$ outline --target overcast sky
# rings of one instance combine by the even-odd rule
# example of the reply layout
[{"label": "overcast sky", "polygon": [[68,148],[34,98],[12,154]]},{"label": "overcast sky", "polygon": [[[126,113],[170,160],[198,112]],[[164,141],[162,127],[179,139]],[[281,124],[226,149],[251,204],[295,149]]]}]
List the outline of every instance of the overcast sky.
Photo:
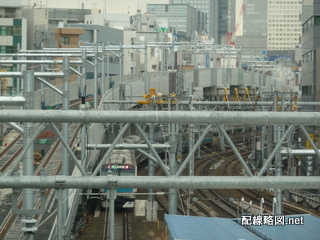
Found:
[{"label": "overcast sky", "polygon": [[130,14],[135,14],[138,8],[142,10],[142,13],[146,11],[146,3],[153,4],[159,4],[168,3],[170,0],[22,0],[22,5],[33,5],[35,2],[37,6],[52,8],[81,8],[83,2],[84,4],[84,8],[88,9],[95,8],[100,8],[103,13],[105,8],[107,13],[126,13],[130,12]]}]

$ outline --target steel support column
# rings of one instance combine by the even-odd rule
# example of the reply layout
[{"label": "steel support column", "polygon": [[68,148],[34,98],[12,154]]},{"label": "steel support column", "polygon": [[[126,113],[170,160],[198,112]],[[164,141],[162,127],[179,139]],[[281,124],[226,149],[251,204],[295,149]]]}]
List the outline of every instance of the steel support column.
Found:
[{"label": "steel support column", "polygon": [[[69,66],[69,58],[65,56],[63,58],[63,71],[64,75],[63,80],[63,97],[62,104],[64,110],[69,110],[69,77],[70,73]],[[62,167],[61,171],[62,175],[68,176],[70,171],[69,157],[68,152],[68,146],[64,146],[62,149]],[[64,201],[62,204],[62,215],[60,220],[62,221],[63,225],[65,225],[66,221],[69,211],[68,201]],[[69,123],[63,123],[62,126],[62,136],[61,140],[63,140],[68,143],[69,139]],[[63,199],[66,199],[68,195],[68,191],[67,189],[63,189],[62,191],[62,195]]]},{"label": "steel support column", "polygon": [[301,125],[299,125],[303,133],[307,139],[310,143],[310,144],[312,147],[317,157],[319,163],[320,159],[320,153],[317,147],[314,142],[309,135],[306,129],[303,125],[299,124]]},{"label": "steel support column", "polygon": [[[171,174],[171,175],[175,175],[175,174],[177,170],[177,154],[176,156],[177,148],[177,143],[178,139],[177,134],[178,134],[177,129],[177,124],[173,123],[169,124],[170,130],[169,136],[170,140],[169,160],[169,170]],[[169,191],[169,214],[177,214],[177,202],[178,198],[177,193],[177,189],[170,188]]]},{"label": "steel support column", "polygon": [[[153,123],[149,125],[150,132],[149,133],[150,143],[153,144],[154,144],[155,140],[155,127],[154,123]],[[154,162],[150,159],[148,159],[148,176],[154,176]],[[148,200],[149,202],[153,202],[154,200],[154,194],[153,196],[154,191],[151,187],[149,190],[150,195],[148,195]],[[152,153],[151,154],[152,156]]]},{"label": "steel support column", "polygon": [[65,221],[63,221],[65,213],[64,215],[63,210],[63,191],[66,189],[58,188],[57,191],[57,222],[56,227],[57,225],[56,232],[57,240],[65,240]]},{"label": "steel support column", "polygon": [[105,66],[106,64],[105,61],[105,52],[106,54],[105,48],[105,44],[103,41],[102,45],[102,49],[101,66],[101,95],[103,96],[106,90],[105,79],[105,71],[106,73],[105,68],[106,70]]},{"label": "steel support column", "polygon": [[[23,90],[24,96],[27,101],[24,108],[30,110],[34,109],[34,70],[23,71]],[[33,176],[34,172],[34,144],[30,144],[25,153],[23,160],[23,176]],[[23,203],[22,210],[30,210],[34,209],[34,192],[33,188],[27,188],[23,190]],[[29,240],[34,240],[34,220],[32,214],[28,214],[24,216],[23,221],[25,223],[25,227],[21,228],[24,230],[24,236],[28,236]],[[23,141],[24,149],[31,139],[34,132],[34,122],[24,122],[23,128],[24,130]]]},{"label": "steel support column", "polygon": [[116,191],[116,187],[114,186],[110,188],[109,187],[108,197],[109,201],[108,208],[109,214],[108,219],[108,223],[109,227],[108,228],[108,232],[109,240],[114,240],[115,238],[114,226],[115,216],[115,207]]},{"label": "steel support column", "polygon": [[[82,100],[81,99],[82,102],[81,103],[84,109],[82,110],[86,110],[86,106],[85,108],[86,102],[86,59],[86,51],[84,50],[83,49],[81,57],[82,61],[82,74],[80,88],[80,92]],[[86,133],[87,127],[85,123],[83,123],[81,129],[81,161],[83,166],[87,165],[86,164],[86,149],[85,149],[87,142],[86,143],[87,137],[86,139],[87,134]]]},{"label": "steel support column", "polygon": [[260,171],[257,176],[262,176],[265,171],[275,156],[277,152],[278,152],[282,145],[284,141],[294,128],[294,125],[291,125],[286,131],[285,133],[279,141],[265,163],[262,167]]},{"label": "steel support column", "polygon": [[95,54],[94,61],[94,108],[96,111],[98,104],[98,47],[96,44],[94,47],[94,56]]},{"label": "steel support column", "polygon": [[147,60],[148,56],[147,47],[147,42],[145,42],[144,55],[144,79],[145,93],[149,92],[150,84],[149,84],[147,79],[148,77],[147,72],[148,64]]}]

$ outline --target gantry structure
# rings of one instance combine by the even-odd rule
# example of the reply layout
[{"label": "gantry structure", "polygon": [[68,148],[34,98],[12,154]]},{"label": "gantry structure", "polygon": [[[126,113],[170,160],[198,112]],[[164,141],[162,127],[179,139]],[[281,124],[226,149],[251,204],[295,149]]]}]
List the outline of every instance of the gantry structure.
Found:
[{"label": "gantry structure", "polygon": [[[303,112],[304,106],[318,107],[319,103],[304,103],[297,101],[297,94],[293,92],[263,92],[255,94],[251,100],[247,91],[242,94],[242,99],[235,93],[233,102],[229,100],[230,90],[225,90],[226,86],[212,86],[222,91],[222,101],[195,101],[193,94],[194,83],[186,84],[187,74],[181,70],[168,72],[164,71],[152,74],[145,72],[135,80],[125,81],[121,73],[113,88],[107,90],[109,77],[100,79],[97,67],[99,60],[104,67],[107,53],[122,55],[122,49],[131,48],[141,52],[155,43],[150,44],[126,46],[106,46],[78,49],[46,49],[34,52],[23,52],[8,57],[19,57],[19,60],[0,60],[0,64],[20,64],[18,72],[0,72],[0,77],[15,77],[22,81],[22,86],[18,85],[19,96],[0,97],[0,105],[6,105],[0,112],[0,122],[9,124],[23,135],[24,147],[7,174],[0,173],[0,188],[11,188],[14,192],[22,191],[24,200],[21,209],[14,208],[15,212],[24,216],[22,231],[26,239],[34,239],[37,228],[37,222],[33,216],[45,213],[45,189],[55,189],[57,198],[57,220],[50,236],[57,239],[68,239],[81,194],[90,193],[90,189],[101,188],[109,189],[110,219],[114,218],[114,204],[117,188],[134,188],[149,189],[148,201],[153,202],[154,189],[169,189],[169,212],[173,214],[177,213],[178,189],[235,189],[275,189],[277,202],[275,214],[282,214],[282,189],[318,189],[320,184],[320,176],[283,176],[282,167],[282,158],[298,155],[315,156],[315,164],[320,165],[320,152],[310,135],[310,130],[318,129],[320,113],[316,112]],[[192,171],[196,154],[205,138],[213,133],[218,135],[222,151],[226,141],[240,162],[245,172],[244,176],[206,177],[194,176]],[[52,127],[63,145],[62,152],[62,168],[59,175],[51,176],[46,175],[34,176],[33,156],[34,152],[33,146],[36,138],[48,123]],[[270,127],[273,132],[271,151],[262,155],[261,168],[254,172],[249,166],[248,160],[243,158],[227,132],[235,126],[245,130],[253,126],[261,132],[261,141]],[[148,159],[148,176],[127,177],[113,176],[97,176],[104,161],[116,148],[127,149],[135,149]],[[77,157],[68,143],[70,123],[79,123],[81,127],[79,141],[81,152]],[[310,143],[312,149],[304,151],[288,144],[297,128]],[[187,129],[189,150],[185,157],[179,156],[179,133],[182,126]],[[121,139],[130,131],[139,134],[145,143],[133,145],[121,143]],[[62,102],[62,110],[39,109],[39,102]],[[157,127],[164,129],[169,141],[158,143],[155,136]],[[34,189],[39,189],[43,205],[41,209],[35,209],[34,203],[35,199]],[[87,63],[95,67],[94,79],[88,80],[85,76]],[[81,97],[81,103],[76,111],[69,109],[69,101]],[[94,97],[92,110],[86,106],[86,97],[87,93],[93,93]],[[41,71],[25,70],[25,64],[41,64]],[[205,49],[199,44],[191,46],[195,53],[202,51],[214,51],[211,47]],[[79,82],[70,83],[70,71],[79,75]],[[49,78],[61,78],[61,86],[58,87],[50,83]],[[161,167],[165,176],[154,176],[155,165]],[[61,65],[58,71],[45,71],[47,65]],[[159,149],[166,151],[168,156],[167,162],[163,160],[158,153]],[[17,168],[22,161],[24,170],[20,176],[16,176]],[[265,176],[270,166],[275,167],[274,176]],[[36,79],[41,82],[41,88],[38,92],[34,89]],[[101,102],[98,101],[98,87],[102,89]],[[189,167],[189,176],[181,176],[182,172]],[[74,165],[77,172],[70,176],[70,169]],[[163,44],[156,47],[164,48],[173,47]],[[34,60],[20,59],[24,57],[39,58]],[[114,239],[111,226],[110,231],[110,239]],[[44,97],[45,86],[50,89]],[[263,94],[268,95],[268,101],[262,98]],[[201,69],[196,69],[196,74],[201,74]],[[109,75],[103,69],[102,76]],[[250,90],[254,86],[244,86]],[[155,91],[161,88],[161,94]],[[62,124],[62,131],[57,127]],[[23,123],[22,127],[15,123]],[[17,107],[14,110],[9,105]],[[265,149],[266,142],[261,147]],[[173,76],[175,81],[172,87]],[[108,143],[104,144],[106,137]]]}]

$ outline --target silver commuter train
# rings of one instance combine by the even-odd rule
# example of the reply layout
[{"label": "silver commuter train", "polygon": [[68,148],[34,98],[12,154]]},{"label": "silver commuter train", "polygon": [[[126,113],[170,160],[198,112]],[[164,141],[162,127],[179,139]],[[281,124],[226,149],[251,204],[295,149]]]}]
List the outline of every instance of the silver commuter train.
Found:
[{"label": "silver commuter train", "polygon": [[[109,158],[105,162],[100,170],[100,176],[137,176],[137,170],[136,155],[135,150],[123,149],[116,149],[111,152]],[[132,203],[135,197],[134,193],[138,190],[134,188],[118,188],[117,191],[116,208],[122,208],[127,202]],[[142,138],[136,135],[131,135],[123,139],[123,143],[132,144],[140,143]],[[103,197],[102,202],[102,207],[107,207],[106,197]],[[100,192],[107,193],[109,189],[100,189]]]}]

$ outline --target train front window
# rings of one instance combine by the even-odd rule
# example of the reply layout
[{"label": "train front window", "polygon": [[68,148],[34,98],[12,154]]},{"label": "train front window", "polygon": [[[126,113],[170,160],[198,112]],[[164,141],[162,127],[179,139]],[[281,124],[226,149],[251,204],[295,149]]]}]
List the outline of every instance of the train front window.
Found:
[{"label": "train front window", "polygon": [[112,175],[115,176],[134,176],[135,174],[135,170],[134,166],[128,165],[106,165],[102,167],[101,175],[104,176]]}]

